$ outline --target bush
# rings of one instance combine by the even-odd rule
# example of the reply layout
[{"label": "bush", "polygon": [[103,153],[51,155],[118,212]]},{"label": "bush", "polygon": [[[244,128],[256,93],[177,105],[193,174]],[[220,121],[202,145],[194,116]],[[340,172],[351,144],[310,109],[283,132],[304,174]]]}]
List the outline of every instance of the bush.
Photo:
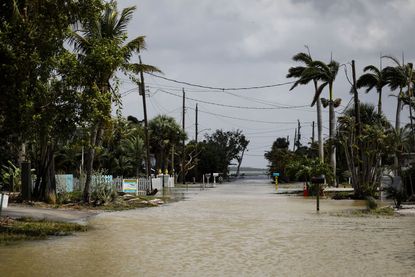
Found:
[{"label": "bush", "polygon": [[57,194],[57,203],[60,204],[77,203],[82,201],[82,195],[83,197],[82,191],[75,191],[71,192],[62,192]]},{"label": "bush", "polygon": [[94,174],[95,177],[91,185],[91,200],[97,205],[99,205],[112,202],[117,197],[117,193],[115,187],[112,182],[109,182],[104,176],[104,171],[99,171]]},{"label": "bush", "polygon": [[378,205],[378,204],[375,198],[374,198],[370,196],[366,198],[366,205],[368,210],[373,210],[377,209]]}]

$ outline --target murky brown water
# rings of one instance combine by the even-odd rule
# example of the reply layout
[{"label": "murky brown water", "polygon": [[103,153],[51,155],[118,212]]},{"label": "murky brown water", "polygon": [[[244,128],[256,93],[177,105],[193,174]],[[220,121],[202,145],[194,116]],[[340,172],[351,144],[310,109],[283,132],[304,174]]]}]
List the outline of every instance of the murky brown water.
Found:
[{"label": "murky brown water", "polygon": [[187,200],[155,208],[103,214],[91,219],[93,230],[73,236],[0,248],[0,276],[415,276],[415,217],[376,218],[372,217],[339,217],[331,214],[346,209],[361,207],[362,203],[349,201],[322,200],[320,215],[315,212],[315,201],[274,194],[273,185],[252,182],[241,184],[220,185],[216,188],[205,191],[194,190],[189,192]]}]

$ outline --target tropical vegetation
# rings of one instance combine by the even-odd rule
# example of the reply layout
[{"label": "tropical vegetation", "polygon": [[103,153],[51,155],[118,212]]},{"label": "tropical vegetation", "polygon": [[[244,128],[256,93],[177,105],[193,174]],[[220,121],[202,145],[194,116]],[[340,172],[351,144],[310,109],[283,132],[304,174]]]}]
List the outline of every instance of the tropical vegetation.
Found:
[{"label": "tropical vegetation", "polygon": [[[10,0],[0,3],[0,151],[0,187],[12,191],[23,190],[21,179],[33,176],[34,184],[32,199],[52,203],[57,201],[55,174],[70,173],[84,180],[82,196],[84,202],[89,203],[96,193],[91,187],[94,172],[127,177],[148,177],[148,173],[167,172],[185,181],[194,180],[201,181],[202,174],[219,173],[228,178],[230,165],[236,165],[237,176],[250,142],[241,130],[215,130],[202,141],[189,140],[186,132],[173,118],[166,115],[157,115],[148,122],[131,116],[126,118],[121,115],[122,104],[118,76],[126,76],[140,87],[141,94],[146,98],[142,73],[162,72],[158,67],[142,63],[140,55],[146,48],[145,36],[129,38],[127,30],[136,9],[132,7],[119,10],[116,1],[88,0],[43,1]],[[270,172],[279,172],[282,181],[301,180],[308,182],[313,175],[324,174],[330,185],[351,181],[356,197],[376,196],[383,175],[391,173],[402,178],[407,198],[414,194],[414,173],[415,133],[413,124],[415,103],[413,88],[415,83],[413,64],[399,60],[391,56],[383,56],[386,67],[365,66],[360,77],[356,78],[354,66],[351,90],[355,104],[353,108],[345,107],[336,120],[336,108],[341,105],[341,99],[333,97],[336,79],[341,65],[331,58],[327,63],[317,59],[308,52],[297,53],[292,58],[296,65],[288,68],[287,78],[294,78],[290,91],[312,83],[311,106],[316,106],[318,135],[317,144],[301,145],[298,141],[296,151],[290,151],[287,138],[276,138],[270,150],[265,153]],[[390,90],[396,100],[396,114],[394,126],[383,115],[383,101],[386,89]],[[371,105],[359,101],[359,88],[378,93],[377,110]],[[329,108],[329,138],[323,141],[322,108]],[[401,127],[401,111],[408,108],[410,124]],[[104,191],[102,198],[110,199],[114,191]],[[31,172],[20,170],[30,162]]]},{"label": "tropical vegetation", "polygon": [[[381,68],[371,65],[364,67],[362,75],[356,80],[356,73],[352,62],[352,72],[351,91],[354,95],[354,107],[345,109],[336,122],[334,108],[340,106],[341,100],[333,98],[333,86],[340,64],[332,60],[327,64],[323,62],[311,59],[311,55],[306,53],[298,53],[293,57],[293,61],[302,62],[304,66],[289,67],[287,78],[296,78],[290,90],[300,85],[305,85],[313,81],[314,87],[314,97],[312,106],[317,102],[317,121],[319,126],[321,114],[318,104],[320,95],[325,87],[329,86],[329,100],[321,98],[323,107],[329,106],[329,139],[324,142],[324,148],[329,149],[333,181],[326,180],[333,186],[338,181],[342,182],[349,181],[354,189],[355,197],[360,198],[378,195],[382,176],[389,174],[403,178],[404,193],[407,197],[414,197],[413,168],[415,147],[413,119],[414,97],[413,91],[414,81],[414,72],[412,63],[404,63],[391,56],[382,56],[382,60],[390,61],[391,65]],[[299,155],[299,151],[289,151],[288,146],[283,143],[283,138],[278,138],[274,143],[271,150],[264,155],[270,161],[270,172],[279,171],[285,179],[291,180],[308,179],[302,174],[298,173],[310,168],[310,159],[307,151]],[[394,129],[382,112],[382,94],[385,87],[389,87],[392,92],[397,91],[396,97],[397,101]],[[360,103],[358,90],[364,87],[367,94],[374,88],[378,94],[377,113],[371,104]],[[408,106],[410,123],[406,126],[401,126],[401,112],[404,105]],[[320,145],[319,150],[320,163],[329,163],[322,157]],[[297,173],[293,176],[287,168],[294,168]],[[335,157],[336,152],[340,157]]]}]

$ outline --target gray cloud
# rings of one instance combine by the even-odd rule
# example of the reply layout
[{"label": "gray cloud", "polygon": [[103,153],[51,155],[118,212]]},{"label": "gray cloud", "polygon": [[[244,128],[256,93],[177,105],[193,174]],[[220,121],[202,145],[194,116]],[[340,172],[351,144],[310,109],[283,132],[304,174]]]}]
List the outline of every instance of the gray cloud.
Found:
[{"label": "gray cloud", "polygon": [[[156,65],[162,69],[166,76],[191,82],[222,87],[255,85],[286,82],[285,76],[289,67],[295,65],[290,58],[299,51],[305,51],[304,45],[309,45],[314,58],[328,62],[331,55],[342,64],[356,59],[358,75],[367,64],[379,64],[379,53],[401,56],[403,50],[406,60],[414,60],[415,41],[412,37],[412,24],[415,13],[415,1],[405,0],[355,0],[351,1],[329,0],[256,0],[148,0],[134,1],[119,1],[120,8],[137,4],[138,8],[129,30],[130,36],[147,35],[148,50],[142,55],[145,62]],[[265,161],[260,156],[277,136],[293,135],[295,124],[275,125],[228,119],[201,113],[200,119],[202,128],[242,129],[251,134],[251,156],[247,156],[245,165],[265,166]],[[259,111],[227,109],[203,104],[200,110],[236,117],[267,121],[295,121],[299,119],[306,123],[315,119],[314,109]],[[149,77],[146,82],[150,85],[149,111],[150,115],[169,112],[180,122],[180,98],[157,92],[157,88],[169,86],[170,91],[179,94],[182,86]],[[242,96],[260,99],[267,103],[278,103],[294,105],[308,105],[311,101],[313,90],[309,87],[301,87],[292,92],[288,92],[288,87],[236,93]],[[228,104],[265,106],[254,101],[217,92],[200,92],[193,88],[187,88],[189,97]],[[350,100],[349,86],[342,69],[335,84],[336,97],[342,97],[344,105]],[[136,110],[140,103],[135,94],[124,98],[124,113],[141,116],[142,110]],[[385,96],[385,109],[389,118],[393,119],[396,98]],[[376,102],[376,93],[362,94],[363,101]],[[190,127],[194,120],[194,112],[189,108],[187,121]],[[311,136],[311,129],[308,123],[304,127],[304,138]],[[122,90],[126,90],[133,85],[124,82]],[[194,136],[193,126],[188,129],[190,137]],[[195,102],[188,100],[189,107],[194,107]]]}]

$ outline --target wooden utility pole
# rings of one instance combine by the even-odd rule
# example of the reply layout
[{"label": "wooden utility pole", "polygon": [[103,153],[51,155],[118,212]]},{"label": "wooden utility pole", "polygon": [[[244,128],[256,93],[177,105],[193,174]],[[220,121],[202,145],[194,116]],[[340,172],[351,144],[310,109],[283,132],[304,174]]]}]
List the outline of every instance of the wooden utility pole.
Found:
[{"label": "wooden utility pole", "polygon": [[315,141],[315,121],[313,121],[312,124],[312,136],[311,141],[313,145]]},{"label": "wooden utility pole", "polygon": [[197,145],[198,142],[198,105],[196,102],[195,117],[195,141]]},{"label": "wooden utility pole", "polygon": [[298,124],[297,139],[297,149],[300,148],[301,144],[300,142],[301,138],[301,125],[299,120],[298,119]]},{"label": "wooden utility pole", "polygon": [[[181,163],[182,179],[182,183],[185,184],[184,163],[185,165],[185,140],[183,137],[182,146],[182,159]],[[183,95],[183,99],[182,116],[182,125],[183,133],[185,133],[185,92],[184,88],[182,89]]]},{"label": "wooden utility pole", "polygon": [[[145,141],[146,149],[146,175],[148,179],[149,177],[151,182],[151,170],[150,172],[151,166],[150,161],[149,140],[148,124],[147,111],[146,104],[145,87],[143,70],[142,65],[141,57],[139,54],[140,72],[140,80],[139,93],[142,97],[143,104],[144,120]],[[150,181],[150,189],[152,189],[152,186]]]},{"label": "wooden utility pole", "polygon": [[360,186],[363,180],[362,173],[362,165],[361,163],[363,162],[362,147],[360,140],[360,138],[362,130],[361,122],[360,109],[360,104],[356,83],[356,77],[355,62],[356,61],[352,60],[352,75],[353,87],[354,99],[355,119],[355,123],[356,135],[358,148],[357,155],[358,153],[357,172],[358,179],[357,177],[358,186]]},{"label": "wooden utility pole", "polygon": [[295,151],[295,149],[297,138],[297,127],[295,130],[294,140],[293,147],[293,151]]}]

